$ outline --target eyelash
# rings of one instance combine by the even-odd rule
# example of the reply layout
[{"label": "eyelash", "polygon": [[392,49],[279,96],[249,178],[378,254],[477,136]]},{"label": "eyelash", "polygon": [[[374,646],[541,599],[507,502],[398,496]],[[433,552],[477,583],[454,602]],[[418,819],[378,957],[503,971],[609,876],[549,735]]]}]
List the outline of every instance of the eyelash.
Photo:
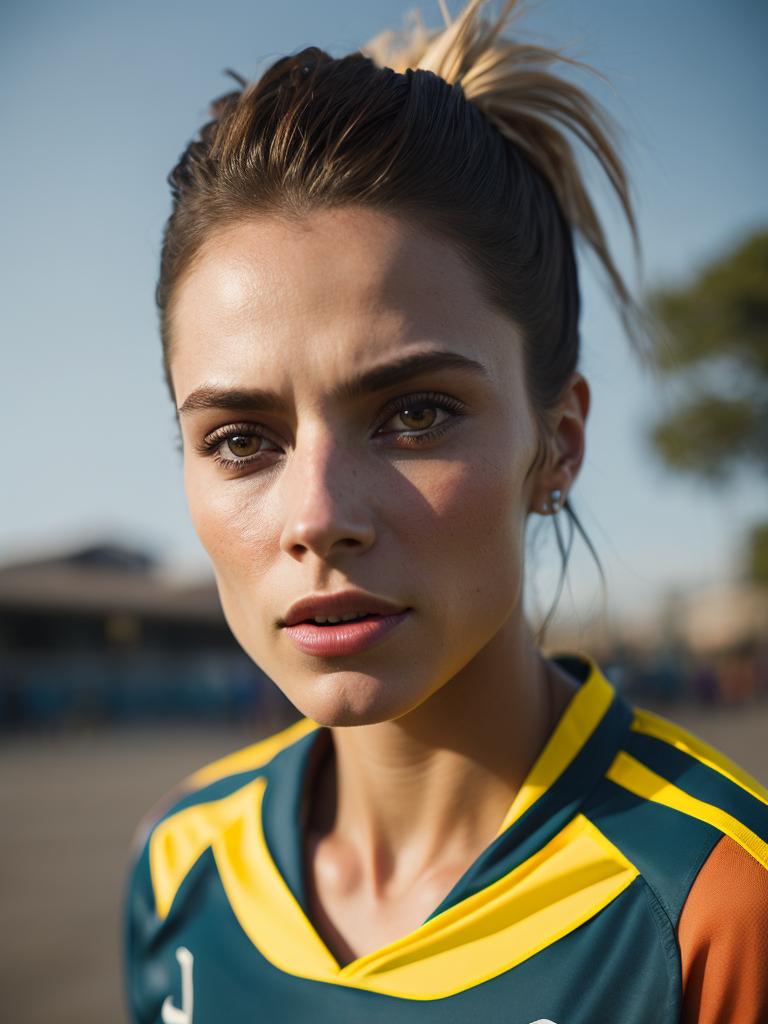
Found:
[{"label": "eyelash", "polygon": [[215,462],[228,469],[249,467],[255,462],[264,460],[264,455],[274,450],[268,449],[240,459],[231,459],[223,457],[221,453],[225,442],[234,437],[243,436],[263,438],[279,446],[281,442],[269,431],[260,424],[256,424],[252,422],[242,422],[221,427],[205,437],[197,447],[198,452],[203,455],[212,457]]},{"label": "eyelash", "polygon": [[[432,441],[451,429],[456,419],[464,414],[465,406],[458,400],[446,395],[433,392],[426,392],[399,396],[392,400],[377,418],[373,432],[375,436],[393,416],[415,405],[431,406],[450,414],[450,418],[433,428],[420,431],[399,431],[395,435],[402,440],[407,438],[407,446],[412,447]],[[264,456],[269,449],[241,459],[229,459],[222,456],[222,448],[228,439],[238,436],[262,437],[275,444],[280,445],[277,437],[261,425],[251,422],[242,422],[221,427],[205,437],[197,447],[200,454],[211,457],[219,464],[227,469],[251,467],[255,462],[264,460]]]},{"label": "eyelash", "polygon": [[422,431],[401,431],[396,435],[401,439],[407,439],[408,446],[414,447],[419,444],[428,443],[440,436],[453,427],[457,418],[464,414],[465,406],[460,401],[444,394],[432,392],[425,392],[399,396],[390,403],[378,418],[374,435],[396,414],[405,411],[411,406],[427,406],[442,410],[450,414],[450,418],[433,428],[427,428]]}]

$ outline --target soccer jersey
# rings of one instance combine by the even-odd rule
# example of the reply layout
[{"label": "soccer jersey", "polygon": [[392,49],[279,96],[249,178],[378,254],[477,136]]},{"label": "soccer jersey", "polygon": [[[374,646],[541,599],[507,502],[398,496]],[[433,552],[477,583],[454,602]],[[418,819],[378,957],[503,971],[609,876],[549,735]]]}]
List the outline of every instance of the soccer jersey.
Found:
[{"label": "soccer jersey", "polygon": [[[643,711],[632,711],[594,667],[574,659],[560,662],[582,681],[509,810],[497,836],[427,920],[411,934],[341,967],[311,924],[306,908],[300,815],[308,765],[319,727],[305,720],[277,736],[223,759],[193,775],[178,799],[152,829],[135,868],[129,896],[127,965],[129,997],[138,1024],[471,1024],[667,1024],[704,1019],[685,996],[689,981],[701,1007],[709,926],[712,884],[727,861],[755,874],[745,901],[765,926],[765,906],[753,908],[755,887],[763,887],[768,869],[768,792],[725,758],[683,730]],[[693,934],[682,954],[678,929]]]}]

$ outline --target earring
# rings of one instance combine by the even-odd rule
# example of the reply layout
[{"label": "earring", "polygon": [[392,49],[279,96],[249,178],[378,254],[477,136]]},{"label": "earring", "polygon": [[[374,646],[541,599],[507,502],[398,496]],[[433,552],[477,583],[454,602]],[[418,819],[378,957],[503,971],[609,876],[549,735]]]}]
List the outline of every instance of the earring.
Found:
[{"label": "earring", "polygon": [[560,509],[562,504],[561,500],[561,496],[562,492],[559,490],[553,490],[551,493],[551,504],[553,513],[557,513]]}]

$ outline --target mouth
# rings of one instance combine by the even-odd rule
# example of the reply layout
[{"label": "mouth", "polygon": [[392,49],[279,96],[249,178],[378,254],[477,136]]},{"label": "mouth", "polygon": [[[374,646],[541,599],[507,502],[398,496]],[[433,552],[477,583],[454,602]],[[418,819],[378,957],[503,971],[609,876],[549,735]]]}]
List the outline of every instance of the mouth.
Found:
[{"label": "mouth", "polygon": [[312,625],[333,626],[340,623],[368,621],[382,617],[374,613],[363,613],[354,612],[341,615],[316,615],[311,619],[304,620],[304,622]]},{"label": "mouth", "polygon": [[303,601],[292,607],[281,626],[287,636],[300,651],[318,657],[336,657],[364,652],[377,645],[407,618],[411,610],[368,595],[343,593]]}]

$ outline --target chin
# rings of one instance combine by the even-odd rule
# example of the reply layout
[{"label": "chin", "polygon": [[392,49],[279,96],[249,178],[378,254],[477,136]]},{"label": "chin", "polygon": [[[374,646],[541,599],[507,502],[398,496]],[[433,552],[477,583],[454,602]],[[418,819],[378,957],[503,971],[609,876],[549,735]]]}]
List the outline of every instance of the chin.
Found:
[{"label": "chin", "polygon": [[283,679],[280,672],[273,679],[283,692],[302,714],[323,726],[343,728],[376,724],[396,719],[410,712],[430,696],[431,691],[412,679],[402,678],[383,678],[366,673],[340,669],[311,674],[305,672],[293,674],[290,679]]}]

